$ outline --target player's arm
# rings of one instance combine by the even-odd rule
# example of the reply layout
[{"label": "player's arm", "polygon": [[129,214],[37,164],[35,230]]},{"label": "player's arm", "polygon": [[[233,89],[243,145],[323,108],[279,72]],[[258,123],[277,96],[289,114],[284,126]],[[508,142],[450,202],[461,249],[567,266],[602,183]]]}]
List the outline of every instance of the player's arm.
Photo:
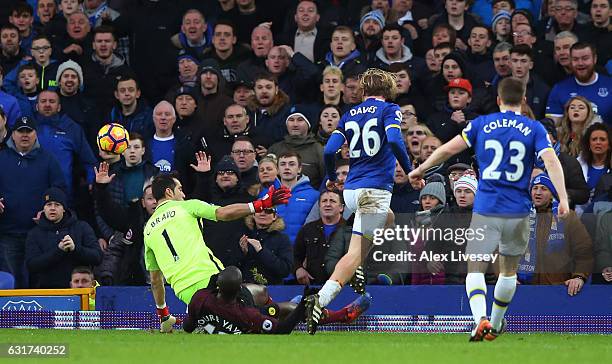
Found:
[{"label": "player's arm", "polygon": [[170,314],[169,308],[166,304],[165,297],[164,276],[160,270],[150,270],[151,289],[156,305],[156,311],[160,321],[160,332],[165,333],[172,332],[174,323],[178,320]]},{"label": "player's arm", "polygon": [[385,109],[384,120],[384,124],[386,136],[393,153],[405,173],[412,171],[412,167],[401,132],[401,128],[400,126],[402,119],[402,113],[398,106],[394,104],[392,107],[388,107]]},{"label": "player's arm", "polygon": [[336,154],[346,140],[344,135],[340,131],[336,130],[331,135],[324,149],[324,159],[326,171],[328,177],[331,182],[336,181],[335,164],[335,158]]},{"label": "player's arm", "polygon": [[283,186],[277,190],[274,186],[270,186],[266,195],[259,199],[249,203],[237,203],[217,208],[215,212],[216,219],[222,221],[229,221],[238,219],[273,207],[282,204],[287,204],[291,196],[291,192],[287,187]]},{"label": "player's arm", "polygon": [[561,164],[556,154],[552,148],[547,148],[541,152],[540,156],[544,163],[547,172],[558,194],[559,200],[559,217],[565,217],[569,213],[569,209],[567,192],[565,187],[564,174]]},{"label": "player's arm", "polygon": [[444,162],[454,155],[462,152],[468,148],[468,145],[464,139],[463,135],[457,135],[452,139],[448,142],[436,149],[430,157],[428,158],[414,171],[417,175],[421,176],[430,168]]}]

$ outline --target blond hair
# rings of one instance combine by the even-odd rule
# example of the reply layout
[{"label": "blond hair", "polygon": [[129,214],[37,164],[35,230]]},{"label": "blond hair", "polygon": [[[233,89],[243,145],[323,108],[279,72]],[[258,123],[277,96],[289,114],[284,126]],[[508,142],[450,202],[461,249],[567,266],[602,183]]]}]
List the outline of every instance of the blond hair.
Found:
[{"label": "blond hair", "polygon": [[343,82],[344,78],[342,71],[339,67],[331,65],[327,65],[324,69],[322,73],[323,78],[328,75],[334,75],[339,77],[342,83]]},{"label": "blond hair", "polygon": [[394,74],[375,68],[370,68],[360,75],[359,82],[360,87],[364,92],[364,96],[381,96],[388,100],[393,100],[396,96],[398,92],[397,87],[396,78]]}]

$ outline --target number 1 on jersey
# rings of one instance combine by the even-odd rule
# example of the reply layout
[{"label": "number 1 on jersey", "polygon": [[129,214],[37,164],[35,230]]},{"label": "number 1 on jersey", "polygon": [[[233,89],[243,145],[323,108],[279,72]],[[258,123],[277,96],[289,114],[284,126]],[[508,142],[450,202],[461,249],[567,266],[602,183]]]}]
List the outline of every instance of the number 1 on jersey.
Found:
[{"label": "number 1 on jersey", "polygon": [[162,237],[163,236],[168,247],[173,256],[175,262],[179,260],[179,257],[174,247],[166,230],[164,229],[162,233]]}]

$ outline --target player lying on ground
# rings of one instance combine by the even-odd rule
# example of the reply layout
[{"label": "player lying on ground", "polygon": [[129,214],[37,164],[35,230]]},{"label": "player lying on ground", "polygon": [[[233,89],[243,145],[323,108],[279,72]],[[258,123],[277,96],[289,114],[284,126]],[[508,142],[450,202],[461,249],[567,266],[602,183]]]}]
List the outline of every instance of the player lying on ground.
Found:
[{"label": "player lying on ground", "polygon": [[371,247],[374,230],[381,228],[393,220],[393,215],[390,209],[391,192],[393,187],[396,158],[403,170],[409,172],[412,168],[401,134],[400,124],[402,120],[402,114],[398,105],[386,101],[394,98],[397,93],[395,77],[387,72],[377,69],[368,69],[360,78],[360,85],[364,93],[364,102],[351,108],[342,117],[327,143],[324,153],[327,174],[330,179],[327,188],[335,188],[335,155],[346,141],[349,145],[350,167],[343,194],[347,207],[355,212],[353,229],[348,251],[337,264],[331,276],[318,293],[307,298],[307,329],[310,334],[314,334],[324,308],[338,295],[343,285],[349,281],[368,254]]},{"label": "player lying on ground", "polygon": [[414,188],[422,188],[424,172],[432,166],[437,165],[471,146],[474,150],[480,174],[470,229],[484,232],[482,241],[472,239],[467,241],[466,254],[491,254],[498,248],[500,255],[500,275],[496,283],[490,323],[486,314],[486,286],[484,276],[488,263],[473,261],[468,261],[468,273],[466,279],[466,290],[475,323],[469,341],[493,340],[503,333],[506,325],[504,316],[516,290],[518,264],[528,245],[529,233],[529,213],[532,205],[529,190],[530,179],[536,158],[541,158],[559,196],[558,216],[564,218],[568,215],[569,209],[562,168],[548,138],[548,134],[542,124],[521,115],[521,104],[525,99],[525,87],[521,80],[506,77],[498,86],[498,102],[501,112],[478,117],[469,123],[461,134],[439,148],[422,164],[408,175]]},{"label": "player lying on ground", "polygon": [[[224,268],[205,243],[202,235],[200,219],[203,218],[214,221],[226,221],[239,219],[251,214],[268,209],[280,204],[286,204],[291,195],[290,191],[284,186],[277,190],[272,186],[264,197],[251,203],[238,203],[220,207],[197,200],[184,200],[185,196],[180,181],[172,175],[164,174],[155,177],[152,183],[152,192],[158,203],[154,213],[147,222],[144,230],[145,260],[146,269],[150,271],[152,291],[161,321],[161,331],[170,331],[176,320],[170,313],[165,301],[164,278],[168,281],[178,298],[188,305],[196,291],[209,286],[210,278]],[[193,166],[196,170],[200,164],[210,163],[210,159],[203,153],[197,154],[198,166]]]},{"label": "player lying on ground", "polygon": [[[201,289],[194,294],[188,307],[188,313],[183,325],[183,330],[190,333],[227,334],[257,333],[270,334],[289,334],[299,322],[303,321],[305,317],[305,299],[301,299],[298,304],[291,302],[276,303],[271,300],[265,287],[253,284],[242,284],[242,275],[240,270],[234,266],[230,266],[221,271],[215,279],[215,288]],[[369,307],[370,301],[369,296],[360,296],[357,300],[338,311],[327,310],[320,324],[335,323],[349,323],[355,320]],[[304,298],[310,290],[306,287]]]}]

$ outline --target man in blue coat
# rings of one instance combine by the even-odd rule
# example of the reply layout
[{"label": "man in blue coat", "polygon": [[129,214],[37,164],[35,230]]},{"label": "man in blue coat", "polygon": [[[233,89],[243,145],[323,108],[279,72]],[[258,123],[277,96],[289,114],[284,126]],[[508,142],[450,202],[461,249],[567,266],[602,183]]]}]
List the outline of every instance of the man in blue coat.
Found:
[{"label": "man in blue coat", "polygon": [[33,119],[26,116],[19,119],[14,125],[12,135],[7,142],[7,148],[0,151],[0,165],[2,169],[0,176],[0,271],[7,271],[15,276],[15,288],[27,288],[27,276],[24,263],[26,234],[34,225],[34,219],[39,211],[41,198],[46,189],[53,186],[63,188],[67,185],[61,172],[60,165],[50,152],[41,149],[37,140],[36,125]]}]

